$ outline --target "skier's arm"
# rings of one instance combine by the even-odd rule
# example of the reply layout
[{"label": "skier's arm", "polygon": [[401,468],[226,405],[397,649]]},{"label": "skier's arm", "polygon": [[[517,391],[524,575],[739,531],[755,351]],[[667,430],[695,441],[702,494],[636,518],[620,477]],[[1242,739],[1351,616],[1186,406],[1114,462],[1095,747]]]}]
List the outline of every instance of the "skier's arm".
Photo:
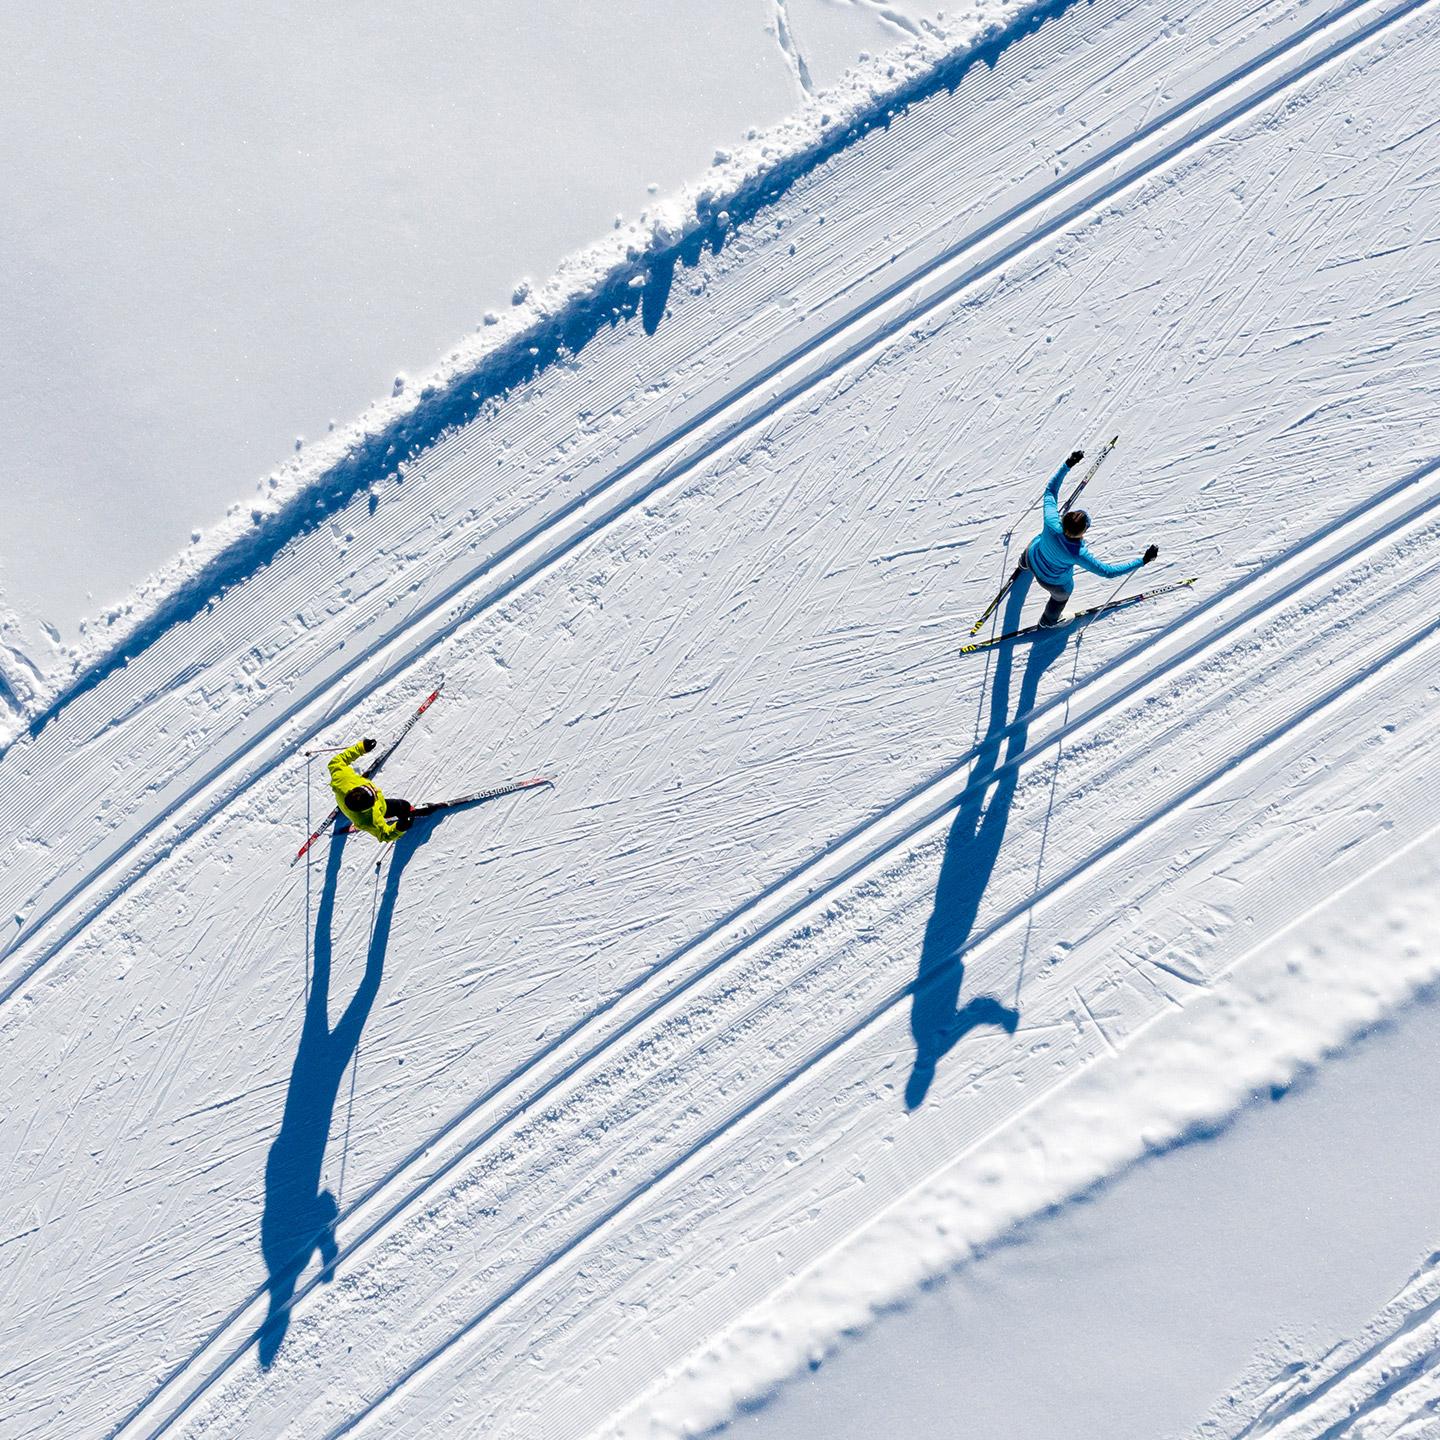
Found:
[{"label": "skier's arm", "polygon": [[1047,529],[1058,531],[1063,527],[1059,510],[1058,497],[1063,479],[1068,473],[1070,467],[1068,461],[1062,463],[1049,481],[1044,498],[1044,522]]},{"label": "skier's arm", "polygon": [[358,783],[360,778],[351,768],[354,761],[373,747],[363,739],[331,757],[327,764],[333,787],[343,785],[348,789],[350,784]]},{"label": "skier's arm", "polygon": [[1100,560],[1089,550],[1088,546],[1082,544],[1077,559],[1078,563],[1087,570],[1099,577],[1117,579],[1139,569],[1145,562],[1142,556],[1130,562],[1114,565]]}]

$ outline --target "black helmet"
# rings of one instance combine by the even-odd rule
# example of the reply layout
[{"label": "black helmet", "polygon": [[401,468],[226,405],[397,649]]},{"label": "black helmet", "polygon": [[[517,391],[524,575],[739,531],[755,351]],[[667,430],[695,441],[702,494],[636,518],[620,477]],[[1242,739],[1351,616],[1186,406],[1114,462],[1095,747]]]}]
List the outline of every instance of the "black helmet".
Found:
[{"label": "black helmet", "polygon": [[348,809],[357,812],[365,812],[370,810],[374,807],[377,798],[375,790],[367,784],[362,784],[351,788],[345,795],[345,804]]},{"label": "black helmet", "polygon": [[1069,539],[1079,539],[1087,531],[1089,524],[1089,518],[1088,513],[1082,510],[1070,510],[1063,516],[1063,532]]}]

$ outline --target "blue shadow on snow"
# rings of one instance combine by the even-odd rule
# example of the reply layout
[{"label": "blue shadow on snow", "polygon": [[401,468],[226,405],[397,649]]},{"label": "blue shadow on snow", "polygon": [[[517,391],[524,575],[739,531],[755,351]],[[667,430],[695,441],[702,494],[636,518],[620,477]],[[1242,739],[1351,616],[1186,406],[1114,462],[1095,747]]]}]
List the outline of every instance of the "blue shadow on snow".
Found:
[{"label": "blue shadow on snow", "polygon": [[[1013,1033],[1019,1022],[1019,1011],[986,994],[958,1003],[964,975],[964,954],[974,928],[980,904],[998,860],[1019,776],[1018,760],[1027,745],[1028,718],[1034,710],[1041,675],[1066,647],[1069,630],[1040,635],[1029,645],[1013,726],[1008,725],[1009,691],[1016,646],[1008,644],[996,648],[987,729],[979,747],[946,842],[932,912],[927,923],[912,996],[910,1024],[917,1054],[904,1092],[907,1108],[914,1110],[924,1101],[939,1062],[969,1031],[986,1024]],[[1023,571],[1009,595],[1001,630],[1017,628],[1031,576]]]},{"label": "blue shadow on snow", "polygon": [[383,891],[374,913],[363,978],[333,1030],[329,1022],[329,995],[333,955],[332,927],[346,837],[337,834],[331,839],[322,891],[315,919],[313,970],[298,1050],[293,1063],[280,1130],[267,1156],[260,1246],[268,1274],[269,1312],[258,1336],[260,1363],[269,1368],[285,1336],[298,1277],[318,1250],[323,1264],[322,1279],[331,1280],[338,1253],[335,1230],[339,1204],[330,1190],[321,1187],[322,1169],[341,1081],[354,1055],[381,982],[394,911],[405,869],[441,817],[417,821],[394,845]]}]

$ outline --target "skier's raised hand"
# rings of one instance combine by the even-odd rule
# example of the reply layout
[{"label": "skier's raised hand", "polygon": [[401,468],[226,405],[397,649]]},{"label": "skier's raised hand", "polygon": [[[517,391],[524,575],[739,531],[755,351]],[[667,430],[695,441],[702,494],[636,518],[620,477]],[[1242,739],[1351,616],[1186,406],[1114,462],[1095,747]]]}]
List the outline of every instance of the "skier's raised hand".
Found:
[{"label": "skier's raised hand", "polygon": [[374,738],[366,737],[362,743],[365,754],[373,751],[376,747],[377,742]]},{"label": "skier's raised hand", "polygon": [[1070,454],[1065,462],[1067,466],[1072,468],[1084,459],[1084,451],[1077,449]]},{"label": "skier's raised hand", "polygon": [[1143,557],[1143,563],[1148,564],[1155,560],[1159,554],[1158,546],[1152,543],[1145,551]]}]

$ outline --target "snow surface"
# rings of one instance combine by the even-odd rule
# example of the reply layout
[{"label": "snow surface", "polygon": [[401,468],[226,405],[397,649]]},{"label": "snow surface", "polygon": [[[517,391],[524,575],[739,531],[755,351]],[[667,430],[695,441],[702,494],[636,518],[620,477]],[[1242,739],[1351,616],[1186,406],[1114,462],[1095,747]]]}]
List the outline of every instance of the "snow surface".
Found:
[{"label": "snow surface", "polygon": [[778,41],[787,6],[763,0],[721,6],[645,0],[606,6],[558,0],[529,4],[288,6],[271,4],[6,7],[0,25],[0,289],[7,338],[0,356],[0,421],[8,440],[0,487],[7,527],[0,545],[2,637],[47,675],[108,630],[136,587],[194,543],[204,555],[233,538],[226,508],[255,485],[262,510],[295,465],[324,468],[313,450],[406,375],[422,374],[580,249],[624,218],[631,224],[755,129],[785,118],[806,95],[793,72],[797,54],[814,84],[831,84],[860,56],[923,36],[933,7],[916,1],[789,6],[788,49]]},{"label": "snow surface", "polygon": [[[1197,5],[1179,22],[1161,0],[1097,0],[969,20],[865,71],[534,298],[476,387],[473,353],[363,423],[349,455],[292,475],[256,532],[139,598],[124,644],[79,655],[67,682],[11,696],[21,733],[0,758],[0,817],[13,843],[1,881],[0,1054],[17,1084],[3,1175],[4,1434],[662,1436],[726,1424],[885,1310],[1167,1147],[1210,1130],[1408,1005],[1436,979],[1434,755],[1440,483],[1431,405],[1437,352],[1436,0]],[[1291,1362],[1263,1349],[1208,1433],[1344,1433],[1352,1399],[1401,1435],[1425,1402],[1434,1275],[1429,1242],[1372,1286],[1370,1317]],[[1200,576],[1197,587],[1029,644],[962,657],[963,636],[1006,572],[1058,457],[1121,433],[1088,498],[1102,555],[1163,547],[1144,583]],[[558,785],[432,822],[392,849],[340,839],[287,863],[330,802],[308,744],[390,732],[442,674],[445,692],[384,772],[390,792],[431,799],[516,774],[553,773]],[[1022,585],[996,623],[1035,612]]]},{"label": "snow surface", "polygon": [[[1067,1434],[1144,1440],[1173,1435],[1232,1435],[1258,1408],[1256,1392],[1369,1325],[1439,1234],[1432,1200],[1440,1179],[1440,1134],[1427,1122],[1435,1059],[1440,1050],[1440,1007],[1433,991],[1320,1063],[1311,1052],[1313,1018],[1292,1009],[1295,1081],[1216,1095],[1215,1113],[1167,1146],[1152,1128],[1144,1157],[1069,1204],[1031,1219],[966,1261],[942,1284],[918,1294],[735,1428],[752,1437],[950,1433],[1038,1437]],[[1356,1002],[1346,970],[1375,955],[1376,918],[1391,944],[1417,945],[1434,926],[1435,870],[1408,853],[1284,938],[1279,961],[1296,966],[1343,1015],[1332,1036],[1379,1010]],[[1106,1109],[1125,1116],[1138,1097],[1115,1091]],[[1175,1027],[1159,1026],[1146,1046],[1173,1045]],[[1269,1043],[1246,1026],[1268,1069],[1276,1060]]]}]

